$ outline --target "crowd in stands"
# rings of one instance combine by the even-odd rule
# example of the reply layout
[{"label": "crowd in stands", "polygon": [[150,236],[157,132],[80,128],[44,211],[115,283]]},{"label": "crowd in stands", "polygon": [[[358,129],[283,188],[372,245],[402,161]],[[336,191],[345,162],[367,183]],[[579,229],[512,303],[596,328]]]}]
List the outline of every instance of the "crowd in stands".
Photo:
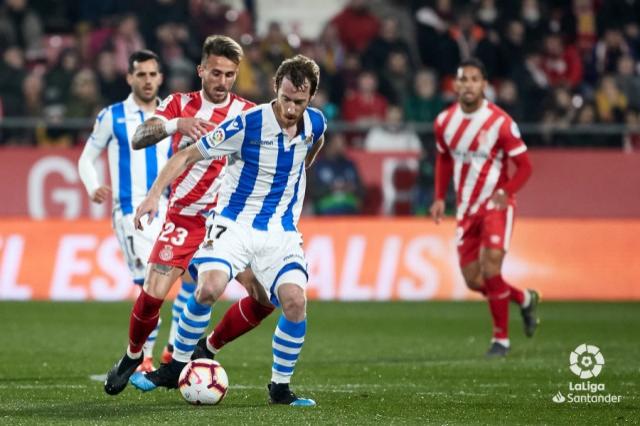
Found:
[{"label": "crowd in stands", "polygon": [[[328,21],[317,39],[307,40],[284,33],[280,22],[272,22],[264,35],[257,36],[255,0],[104,0],[97,2],[62,0],[0,0],[0,117],[41,117],[43,124],[33,129],[0,128],[2,144],[67,146],[84,142],[88,129],[76,132],[54,124],[71,119],[91,119],[104,106],[124,99],[129,91],[124,78],[129,54],[144,47],[155,50],[162,58],[165,81],[161,95],[199,88],[195,67],[200,60],[200,47],[206,36],[214,33],[229,34],[244,45],[245,55],[234,91],[258,103],[272,98],[271,77],[281,60],[299,52],[316,59],[322,70],[321,86],[313,104],[322,109],[329,120],[349,123],[355,127],[336,137],[327,156],[343,162],[343,147],[372,150],[420,150],[424,162],[432,155],[433,143],[429,132],[417,131],[403,123],[430,124],[439,112],[454,99],[453,82],[458,61],[474,55],[486,64],[491,84],[487,95],[520,123],[536,123],[553,130],[538,132],[525,139],[532,146],[590,146],[640,148],[639,134],[578,134],[556,130],[601,124],[640,125],[640,0],[345,0],[344,8]],[[332,173],[345,173],[340,179],[358,200],[363,190],[345,163],[319,169],[317,182]],[[336,207],[334,200],[323,201],[324,189],[313,192],[321,208],[349,208],[354,201],[344,196],[345,206]],[[419,180],[427,185],[433,169],[422,163]]]}]

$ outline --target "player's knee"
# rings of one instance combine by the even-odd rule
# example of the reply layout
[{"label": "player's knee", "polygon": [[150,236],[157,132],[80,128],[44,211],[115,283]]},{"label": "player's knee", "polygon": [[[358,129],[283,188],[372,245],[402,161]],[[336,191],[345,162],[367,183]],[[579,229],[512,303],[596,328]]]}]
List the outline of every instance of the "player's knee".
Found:
[{"label": "player's knee", "polygon": [[303,289],[297,285],[289,284],[283,284],[279,290],[279,297],[283,312],[286,318],[291,321],[298,322],[304,320],[306,313],[306,300]]},{"label": "player's knee", "polygon": [[207,304],[212,304],[220,298],[226,287],[228,280],[228,276],[223,272],[215,270],[205,271],[199,275],[198,285],[194,294],[198,303]]},{"label": "player's knee", "polygon": [[477,291],[481,290],[484,286],[484,283],[481,275],[480,275],[473,277],[465,278],[465,282],[468,288],[472,290]]}]

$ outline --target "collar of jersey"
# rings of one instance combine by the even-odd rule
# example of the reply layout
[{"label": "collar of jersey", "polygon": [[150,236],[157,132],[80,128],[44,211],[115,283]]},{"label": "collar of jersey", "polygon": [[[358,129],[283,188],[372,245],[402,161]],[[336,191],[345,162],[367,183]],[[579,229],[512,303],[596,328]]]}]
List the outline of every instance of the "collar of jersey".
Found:
[{"label": "collar of jersey", "polygon": [[488,100],[484,99],[481,105],[477,110],[470,113],[465,113],[459,105],[460,111],[461,113],[464,118],[471,119],[474,117],[486,108],[488,104]]},{"label": "collar of jersey", "polygon": [[223,108],[227,106],[231,101],[231,94],[232,93],[228,92],[227,97],[223,102],[217,104],[207,100],[205,96],[204,91],[202,88],[200,91],[200,95],[202,102],[202,104],[210,107],[214,109],[217,108]]}]

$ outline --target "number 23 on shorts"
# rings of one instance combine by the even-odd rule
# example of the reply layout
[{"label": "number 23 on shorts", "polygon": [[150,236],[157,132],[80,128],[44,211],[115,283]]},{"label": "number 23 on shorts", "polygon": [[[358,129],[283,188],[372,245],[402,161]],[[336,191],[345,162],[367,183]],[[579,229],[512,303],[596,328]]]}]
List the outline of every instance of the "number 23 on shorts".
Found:
[{"label": "number 23 on shorts", "polygon": [[188,235],[188,231],[184,228],[180,227],[176,227],[174,223],[170,222],[164,223],[163,229],[158,238],[159,241],[165,242],[169,242],[175,246],[179,246],[183,245]]}]

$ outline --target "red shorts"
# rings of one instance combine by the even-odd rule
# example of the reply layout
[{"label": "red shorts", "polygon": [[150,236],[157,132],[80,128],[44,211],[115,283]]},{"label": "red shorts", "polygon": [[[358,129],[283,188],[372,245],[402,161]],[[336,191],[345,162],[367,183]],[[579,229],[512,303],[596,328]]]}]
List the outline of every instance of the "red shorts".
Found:
[{"label": "red shorts", "polygon": [[153,263],[178,267],[187,270],[190,261],[192,257],[198,249],[200,244],[203,240],[206,232],[206,219],[203,215],[191,216],[181,215],[174,211],[168,210],[166,217],[165,222],[150,254],[149,263]]},{"label": "red shorts", "polygon": [[504,210],[487,209],[482,209],[477,213],[464,218],[457,223],[456,233],[457,247],[460,265],[464,266],[473,261],[478,260],[479,256],[480,248],[492,248],[507,251],[513,229],[515,204],[511,202]]}]

